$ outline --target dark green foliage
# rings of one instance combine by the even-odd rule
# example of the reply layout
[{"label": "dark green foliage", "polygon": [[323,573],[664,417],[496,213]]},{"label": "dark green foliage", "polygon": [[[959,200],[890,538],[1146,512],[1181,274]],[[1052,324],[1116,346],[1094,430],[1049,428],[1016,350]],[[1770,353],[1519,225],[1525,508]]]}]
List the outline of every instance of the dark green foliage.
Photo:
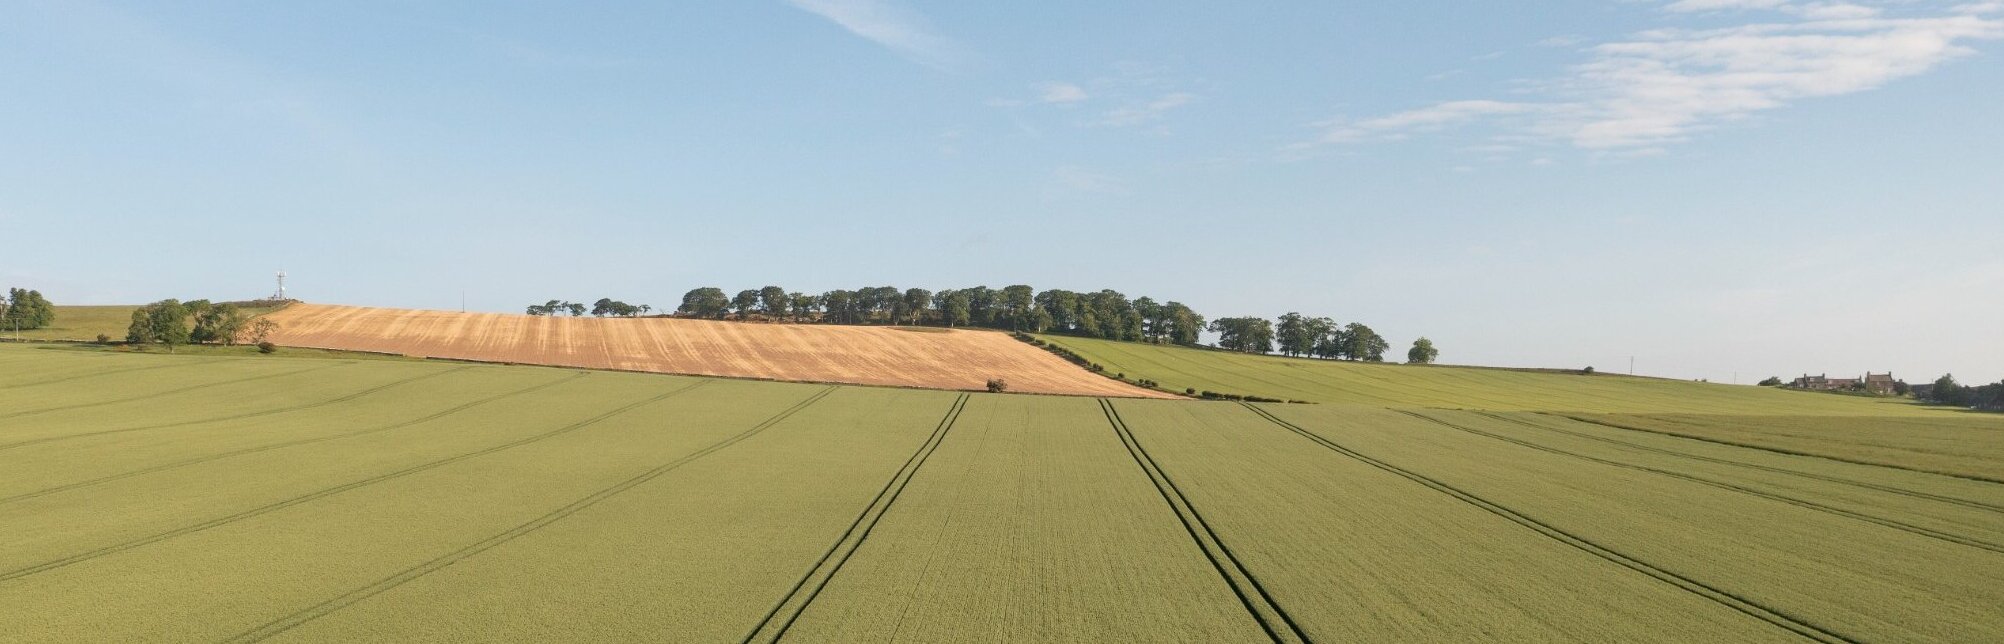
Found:
[{"label": "dark green foliage", "polygon": [[277,347],[274,343],[267,341],[263,341],[256,344],[259,352],[265,354],[270,354],[277,351]]},{"label": "dark green foliage", "polygon": [[1438,351],[1428,338],[1422,337],[1415,341],[1412,347],[1408,352],[1408,364],[1431,364],[1438,358]]},{"label": "dark green foliage", "polygon": [[700,287],[687,292],[677,310],[679,314],[704,318],[721,319],[728,312],[731,302],[721,289],[713,287]]},{"label": "dark green foliage", "polygon": [[792,302],[790,295],[781,287],[769,285],[762,288],[758,291],[759,300],[763,313],[771,319],[782,319],[787,315]]},{"label": "dark green foliage", "polygon": [[1759,386],[1772,387],[1782,386],[1785,383],[1777,376],[1771,376],[1757,383]]},{"label": "dark green foliage", "polygon": [[239,333],[247,322],[246,318],[234,304],[227,303],[210,305],[205,301],[198,301],[202,306],[189,306],[189,312],[194,320],[194,327],[190,334],[190,341],[196,343],[218,343],[228,345],[236,344]]},{"label": "dark green foliage", "polygon": [[986,381],[986,390],[992,393],[1004,393],[1007,389],[1007,384],[1005,380],[1000,378],[993,378]]},{"label": "dark green foliage", "polygon": [[590,315],[602,317],[607,316],[630,317],[637,316],[652,308],[646,305],[637,306],[608,298],[601,298],[593,304],[590,311]]},{"label": "dark green foliage", "polygon": [[1223,349],[1251,353],[1270,353],[1273,348],[1274,331],[1271,321],[1257,317],[1233,317],[1219,319],[1212,322],[1209,328],[1212,332],[1219,334],[1218,346]]},{"label": "dark green foliage", "polygon": [[55,317],[53,305],[37,290],[10,288],[7,300],[0,304],[0,329],[9,330],[27,330],[40,328],[53,324]]},{"label": "dark green foliage", "polygon": [[188,323],[188,308],[178,300],[166,299],[143,307],[134,311],[126,342],[137,345],[164,344],[171,351],[173,347],[190,342],[191,332]]}]

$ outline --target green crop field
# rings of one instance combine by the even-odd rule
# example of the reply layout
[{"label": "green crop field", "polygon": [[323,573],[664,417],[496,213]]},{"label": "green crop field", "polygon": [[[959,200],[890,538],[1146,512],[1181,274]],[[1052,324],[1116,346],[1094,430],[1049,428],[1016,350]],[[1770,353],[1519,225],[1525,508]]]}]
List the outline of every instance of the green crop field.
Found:
[{"label": "green crop field", "polygon": [[325,352],[124,352],[0,344],[0,640],[13,641],[1278,641],[2004,641],[2004,418],[1865,399],[1635,378],[1464,368],[1336,364],[1055,338],[1113,371],[1181,387],[1324,402],[1276,404],[1026,396],[799,384],[361,357]]},{"label": "green crop field", "polygon": [[1291,400],[1376,406],[1622,413],[1726,413],[1830,415],[1905,415],[1930,413],[1898,400],[1869,398],[1606,374],[1584,375],[1560,371],[1352,362],[1274,356],[1065,336],[1037,336],[1103,366],[1106,373],[1153,380],[1172,392],[1190,389]]}]

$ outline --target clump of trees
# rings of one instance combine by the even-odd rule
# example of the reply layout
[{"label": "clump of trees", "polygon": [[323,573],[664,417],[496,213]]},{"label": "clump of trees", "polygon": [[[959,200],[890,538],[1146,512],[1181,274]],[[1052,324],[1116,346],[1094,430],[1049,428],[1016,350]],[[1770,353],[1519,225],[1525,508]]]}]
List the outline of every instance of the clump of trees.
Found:
[{"label": "clump of trees", "polygon": [[1777,376],[1771,376],[1758,382],[1758,386],[1769,387],[1778,387],[1784,385],[1784,381]]},{"label": "clump of trees", "polygon": [[587,308],[585,304],[563,300],[550,300],[543,304],[530,305],[525,308],[526,314],[532,316],[544,316],[565,315],[577,317],[589,314],[595,316],[635,317],[648,314],[653,308],[649,305],[634,305],[608,298],[601,298]]},{"label": "clump of trees", "polygon": [[174,299],[167,299],[144,306],[133,311],[125,342],[136,345],[164,344],[170,351],[176,346],[188,343],[234,345],[243,342],[262,345],[278,325],[267,319],[250,320],[234,302],[213,303],[205,299],[184,302]]},{"label": "clump of trees", "polygon": [[2004,381],[1980,386],[1966,386],[1957,382],[1951,374],[1945,374],[1936,380],[1924,399],[1929,402],[1960,407],[1970,407],[1986,409],[2004,409]]},{"label": "clump of trees", "polygon": [[[1360,323],[1339,324],[1327,317],[1309,317],[1296,312],[1290,312],[1280,317],[1277,325],[1258,317],[1222,318],[1211,323],[1210,330],[1219,334],[1218,347],[1229,350],[1256,353],[1272,353],[1277,346],[1279,353],[1285,356],[1381,362],[1390,347],[1390,343],[1369,327]],[[1423,354],[1427,363],[1438,356],[1430,340],[1423,340],[1425,350],[1418,353],[1409,352],[1409,359]],[[1421,349],[1417,342],[1414,349]]]},{"label": "clump of trees", "polygon": [[53,305],[37,290],[17,288],[10,288],[7,299],[0,302],[0,329],[11,330],[28,330],[41,328],[53,323],[55,316]]}]

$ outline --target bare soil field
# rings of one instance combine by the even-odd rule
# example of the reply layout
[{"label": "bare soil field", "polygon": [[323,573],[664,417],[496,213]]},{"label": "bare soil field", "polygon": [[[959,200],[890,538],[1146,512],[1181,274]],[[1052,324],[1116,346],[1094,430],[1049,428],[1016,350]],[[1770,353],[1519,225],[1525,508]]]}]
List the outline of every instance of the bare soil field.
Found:
[{"label": "bare soil field", "polygon": [[265,316],[281,326],[271,341],[284,346],[381,352],[426,357],[682,374],[966,390],[984,389],[987,378],[1005,378],[1011,391],[1054,394],[1170,398],[1169,394],[1138,388],[1085,371],[1049,353],[994,331],[929,329],[925,332],[883,327],[765,324],[662,318],[575,318],[358,307],[299,303]]}]

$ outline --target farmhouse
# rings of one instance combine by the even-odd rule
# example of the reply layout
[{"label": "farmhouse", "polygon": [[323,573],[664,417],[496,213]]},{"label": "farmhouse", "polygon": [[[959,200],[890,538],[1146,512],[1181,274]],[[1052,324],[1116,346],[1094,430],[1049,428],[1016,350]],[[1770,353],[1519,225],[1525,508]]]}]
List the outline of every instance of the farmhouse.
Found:
[{"label": "farmhouse", "polygon": [[1791,382],[1789,386],[1800,389],[1835,391],[1842,391],[1860,389],[1876,394],[1888,395],[1895,392],[1897,382],[1890,373],[1878,374],[1867,372],[1863,378],[1830,378],[1825,374],[1814,376],[1805,374]]}]

